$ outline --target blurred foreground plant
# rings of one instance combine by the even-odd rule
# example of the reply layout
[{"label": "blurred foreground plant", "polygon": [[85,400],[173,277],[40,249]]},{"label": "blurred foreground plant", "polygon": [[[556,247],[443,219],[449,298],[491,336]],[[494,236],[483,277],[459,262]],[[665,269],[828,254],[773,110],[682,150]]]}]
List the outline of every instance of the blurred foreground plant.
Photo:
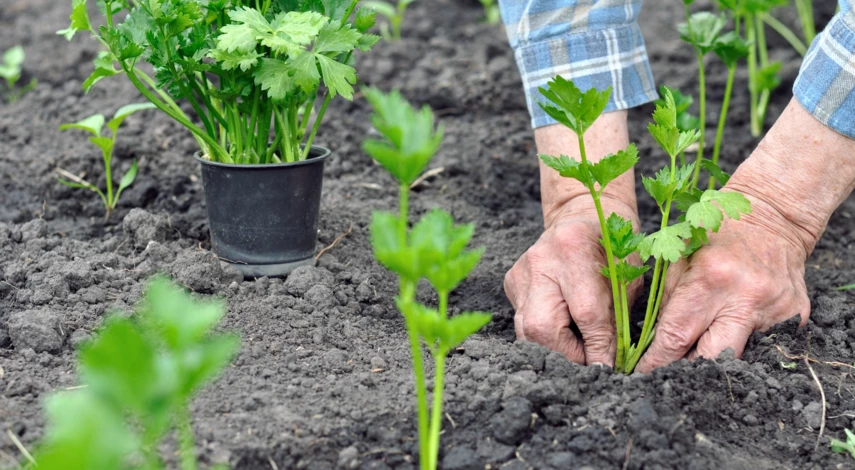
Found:
[{"label": "blurred foreground plant", "polygon": [[46,402],[47,426],[44,438],[34,454],[38,470],[113,470],[125,468],[162,469],[166,466],[159,453],[159,445],[170,430],[176,430],[178,436],[180,467],[184,470],[195,469],[197,465],[189,405],[197,391],[226,367],[238,349],[240,339],[230,334],[219,334],[212,332],[225,313],[224,303],[199,301],[163,277],[155,277],[149,284],[135,316],[129,317],[119,314],[109,317],[97,335],[80,349],[78,363],[82,384],[77,390],[55,393]]},{"label": "blurred foreground plant", "polygon": [[5,51],[2,56],[2,62],[0,62],[0,78],[4,79],[6,83],[6,89],[3,95],[8,103],[13,103],[19,99],[22,95],[35,88],[38,85],[36,79],[32,79],[28,84],[20,88],[16,89],[16,84],[20,80],[22,73],[22,66],[25,60],[25,52],[19,44]]},{"label": "blurred foreground plant", "polygon": [[[399,184],[399,213],[374,212],[371,225],[371,241],[376,259],[399,277],[399,292],[396,303],[404,318],[409,335],[415,377],[417,398],[420,469],[436,470],[443,416],[442,407],[444,368],[447,355],[468,337],[491,321],[490,313],[466,312],[448,317],[448,294],[465,279],[480,261],[484,249],[465,250],[474,232],[474,224],[456,225],[449,213],[436,208],[426,214],[410,230],[408,222],[408,203],[410,186],[420,175],[439,147],[444,133],[441,127],[435,131],[433,114],[427,106],[417,111],[396,92],[386,94],[371,88],[365,94],[375,111],[371,121],[384,140],[365,140],[363,149],[392,174]],[[434,360],[435,368],[432,406],[428,408],[426,380],[420,341],[424,343]],[[427,279],[438,294],[438,309],[416,302],[416,285],[422,279]]]}]

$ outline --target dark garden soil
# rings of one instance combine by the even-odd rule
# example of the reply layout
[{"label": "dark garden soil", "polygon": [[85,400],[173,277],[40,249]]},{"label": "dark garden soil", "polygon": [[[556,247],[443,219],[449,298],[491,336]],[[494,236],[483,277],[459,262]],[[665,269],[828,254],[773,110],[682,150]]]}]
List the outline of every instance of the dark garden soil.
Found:
[{"label": "dark garden soil", "polygon": [[[74,346],[87,339],[109,310],[132,308],[150,274],[166,272],[191,290],[228,298],[229,312],[224,327],[241,333],[244,349],[225,374],[200,395],[193,405],[200,457],[206,464],[224,462],[241,469],[414,468],[414,403],[407,336],[391,299],[396,291],[395,279],[373,261],[366,233],[371,210],[394,208],[397,197],[390,178],[359,149],[360,141],[371,132],[365,100],[335,102],[318,139],[335,153],[327,164],[318,247],[326,246],[342,233],[353,230],[313,268],[302,268],[286,279],[242,280],[231,268],[223,268],[210,251],[199,166],[191,157],[197,146],[188,132],[155,111],[130,117],[120,132],[116,166],[123,172],[135,157],[142,165],[136,184],[126,192],[110,224],[103,224],[101,205],[92,194],[59,186],[52,175],[57,167],[103,179],[99,156],[81,133],[60,133],[56,126],[142,99],[121,77],[104,80],[86,97],[81,88],[99,47],[82,33],[70,44],[54,32],[67,26],[71,0],[0,0],[0,51],[20,43],[28,54],[25,79],[37,77],[40,86],[14,105],[0,105],[0,455],[3,468],[19,455],[6,434],[7,429],[31,447],[43,433],[42,401],[50,392],[75,386]],[[826,437],[815,447],[822,418],[822,398],[803,360],[790,365],[778,349],[800,356],[809,350],[827,399],[826,436],[842,437],[844,427],[855,428],[855,371],[822,361],[855,362],[855,296],[833,288],[855,281],[855,198],[850,198],[834,215],[806,270],[813,315],[805,329],[789,323],[753,337],[742,360],[684,361],[648,375],[621,376],[603,368],[579,366],[532,344],[514,343],[512,310],[502,291],[503,274],[542,232],[535,150],[519,76],[502,28],[481,24],[481,7],[475,0],[425,0],[410,7],[402,43],[381,45],[357,60],[363,85],[400,88],[409,99],[432,106],[447,127],[444,146],[432,165],[444,170],[417,189],[412,202],[417,214],[437,205],[477,225],[475,243],[486,245],[486,256],[471,278],[451,296],[454,309],[494,311],[495,321],[449,359],[441,463],[443,469],[830,469],[855,467],[850,458],[830,452]],[[695,66],[690,50],[680,44],[674,26],[682,11],[679,2],[648,2],[642,20],[656,77],[661,84],[696,92]],[[741,75],[722,159],[731,171],[757,143],[748,133],[747,92]],[[631,134],[644,156],[639,168],[646,174],[662,166],[662,156],[645,130],[651,105],[631,111]],[[785,61],[785,81],[772,100],[771,119],[785,107],[800,60],[771,32],[772,58]],[[711,60],[712,109],[716,111],[724,86],[724,68]],[[658,223],[651,202],[641,199],[648,230]],[[834,2],[822,2],[819,22],[828,20]],[[792,24],[793,12],[785,11],[782,18]]]}]

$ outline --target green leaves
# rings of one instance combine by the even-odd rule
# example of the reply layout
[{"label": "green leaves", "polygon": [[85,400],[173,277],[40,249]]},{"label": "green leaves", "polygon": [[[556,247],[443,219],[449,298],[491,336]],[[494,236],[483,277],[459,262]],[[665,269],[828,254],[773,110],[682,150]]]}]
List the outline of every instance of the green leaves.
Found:
[{"label": "green leaves", "polygon": [[62,35],[69,41],[71,41],[76,32],[82,30],[90,30],[91,28],[86,5],[86,0],[72,0],[72,12],[70,16],[70,23],[69,27],[63,30],[57,31],[57,34]]},{"label": "green leaves", "polygon": [[580,137],[586,131],[602,113],[608,104],[612,91],[611,87],[601,92],[595,89],[590,89],[583,93],[573,82],[565,79],[560,76],[557,76],[547,83],[547,88],[539,88],[540,92],[550,103],[538,102],[539,106],[551,117],[572,130]]},{"label": "green leaves", "polygon": [[782,64],[781,62],[772,62],[766,66],[759,68],[750,85],[758,92],[766,90],[772,91],[781,85],[781,78],[779,74]]},{"label": "green leaves", "polygon": [[680,130],[677,126],[677,109],[673,94],[669,88],[663,87],[664,94],[663,99],[663,104],[657,104],[653,117],[655,122],[648,125],[648,130],[660,146],[672,159],[698,140],[701,136],[700,131],[696,129],[688,130]]},{"label": "green leaves", "polygon": [[737,63],[748,56],[750,45],[733,30],[721,36],[715,41],[713,51],[724,63],[729,68],[736,67]]},{"label": "green leaves", "polygon": [[465,312],[450,318],[445,317],[436,310],[411,301],[407,302],[397,298],[396,302],[399,309],[404,316],[407,323],[407,327],[415,331],[428,345],[434,355],[441,357],[460,344],[467,338],[488,324],[492,318],[491,314],[479,312]]},{"label": "green leaves", "polygon": [[109,317],[95,337],[81,348],[79,359],[80,374],[84,387],[80,390],[56,395],[47,401],[48,425],[45,440],[36,455],[39,468],[56,469],[76,469],[123,468],[134,452],[147,454],[146,461],[157,464],[160,460],[155,454],[158,440],[165,435],[171,424],[180,427],[177,416],[185,415],[189,400],[202,384],[213,377],[226,366],[237,349],[238,339],[232,335],[214,334],[213,329],[224,313],[223,303],[199,302],[164,278],[157,277],[150,282],[144,295],[143,306],[135,317],[116,315]]},{"label": "green leaves", "polygon": [[703,56],[713,50],[717,39],[727,21],[723,15],[718,15],[708,12],[700,12],[692,14],[687,23],[682,23],[677,26],[682,40],[694,46]]},{"label": "green leaves", "polygon": [[443,133],[442,125],[434,131],[434,116],[431,110],[426,106],[417,111],[396,91],[386,94],[372,88],[365,91],[365,96],[373,108],[372,122],[376,130],[382,135],[384,139],[368,139],[363,142],[363,150],[376,160],[402,184],[410,185],[422,172],[441,144]]},{"label": "green leaves", "polygon": [[662,211],[669,199],[676,198],[689,189],[691,176],[694,169],[694,163],[687,166],[676,167],[673,177],[670,167],[666,167],[657,172],[655,178],[651,178],[642,176],[642,183],[648,193],[653,197]]},{"label": "green leaves", "polygon": [[107,124],[107,126],[114,134],[117,133],[119,127],[126,118],[132,114],[144,110],[157,108],[153,103],[137,103],[123,106],[117,110],[112,119]]},{"label": "green leaves", "polygon": [[103,127],[105,120],[104,116],[101,114],[96,114],[74,123],[63,124],[59,126],[59,130],[77,129],[89,132],[95,136],[100,137],[101,130]]},{"label": "green leaves", "polygon": [[639,244],[639,253],[642,259],[645,260],[651,257],[658,259],[662,259],[672,263],[680,260],[686,247],[684,240],[692,238],[692,232],[691,227],[686,221],[660,229],[659,231],[645,237],[643,241]]},{"label": "green leaves", "polygon": [[3,54],[2,59],[2,63],[0,63],[0,78],[4,78],[7,83],[7,87],[10,91],[20,78],[22,71],[22,65],[25,59],[25,54],[23,48],[19,45],[6,50]]},{"label": "green leaves", "polygon": [[848,453],[855,460],[855,433],[848,429],[844,429],[847,438],[845,442],[841,441],[837,439],[831,439],[830,445],[833,452],[840,453]]},{"label": "green leaves", "polygon": [[741,214],[747,214],[751,212],[751,207],[750,203],[743,195],[733,192],[724,192],[716,190],[707,190],[702,195],[699,202],[695,203],[689,208],[686,214],[686,221],[690,223],[693,227],[702,227],[713,232],[717,232],[725,215],[729,218],[736,220],[740,219]]},{"label": "green leaves", "polygon": [[599,184],[600,192],[612,181],[633,167],[638,161],[638,151],[635,144],[630,144],[628,148],[607,156],[595,163],[582,164],[574,159],[564,155],[557,157],[546,155],[539,155],[540,159],[549,167],[559,172],[562,177],[571,178],[579,181],[589,189],[594,190],[593,183]]},{"label": "green leaves", "polygon": [[264,59],[256,70],[254,74],[255,83],[261,86],[262,90],[267,91],[268,96],[275,100],[283,100],[294,91],[296,85],[294,77],[291,74],[291,67],[285,61],[274,59]]},{"label": "green leaves", "polygon": [[95,84],[103,78],[109,77],[121,73],[120,71],[114,68],[113,63],[115,59],[111,53],[107,51],[100,51],[98,55],[94,61],[95,69],[83,83],[83,89],[87,94]]},{"label": "green leaves", "polygon": [[[649,270],[649,265],[644,265],[638,266],[631,264],[626,260],[622,260],[615,264],[617,279],[617,281],[623,284],[627,284],[642,276],[646,272]],[[610,276],[610,272],[608,266],[604,266],[600,272],[604,277],[609,278]]]},{"label": "green leaves", "polygon": [[[689,95],[684,95],[677,90],[661,86],[659,95],[663,97],[670,91],[674,100],[676,111],[676,127],[682,131],[688,131],[699,128],[699,118],[689,113],[689,109],[693,103],[693,97]],[[666,107],[667,105],[666,100],[661,97],[654,103],[659,106]]]},{"label": "green leaves", "polygon": [[622,260],[634,252],[635,252],[638,246],[644,238],[644,234],[636,234],[630,221],[619,216],[613,212],[606,221],[607,230],[613,254],[617,259]]}]

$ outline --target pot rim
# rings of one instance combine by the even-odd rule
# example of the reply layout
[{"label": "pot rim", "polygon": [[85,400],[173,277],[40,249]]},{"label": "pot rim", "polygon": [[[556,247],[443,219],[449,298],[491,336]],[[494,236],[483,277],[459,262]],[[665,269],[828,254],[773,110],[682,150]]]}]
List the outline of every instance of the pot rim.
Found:
[{"label": "pot rim", "polygon": [[237,170],[241,169],[254,170],[274,169],[279,168],[294,167],[318,163],[322,162],[330,156],[332,152],[328,148],[317,145],[312,145],[312,151],[321,151],[320,155],[312,156],[310,151],[310,156],[305,160],[295,162],[291,162],[264,164],[240,164],[217,162],[201,158],[201,150],[195,152],[193,158],[204,165],[233,169]]}]

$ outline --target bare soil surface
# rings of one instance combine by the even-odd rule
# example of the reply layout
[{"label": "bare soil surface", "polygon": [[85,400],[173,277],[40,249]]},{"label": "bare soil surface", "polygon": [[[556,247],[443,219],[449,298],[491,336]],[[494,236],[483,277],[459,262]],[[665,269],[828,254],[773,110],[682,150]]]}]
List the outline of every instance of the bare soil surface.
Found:
[{"label": "bare soil surface", "polygon": [[[327,164],[318,247],[324,247],[352,227],[352,232],[319,259],[317,267],[301,268],[286,279],[243,280],[231,268],[224,268],[210,251],[199,165],[191,158],[196,146],[189,133],[156,111],[133,115],[120,131],[115,167],[122,173],[136,157],[142,166],[136,184],[125,193],[112,221],[104,225],[100,203],[91,193],[64,188],[53,179],[57,166],[104,183],[99,155],[82,134],[58,131],[56,126],[142,99],[121,76],[101,81],[87,97],[80,86],[91,70],[98,43],[81,34],[70,44],[54,32],[67,26],[71,1],[0,0],[0,50],[22,43],[28,55],[25,80],[36,76],[40,86],[15,104],[0,104],[0,429],[0,467],[19,454],[5,434],[8,429],[31,447],[43,433],[42,401],[48,393],[75,385],[75,346],[88,338],[110,310],[131,310],[150,274],[164,271],[195,292],[227,298],[229,310],[224,327],[243,335],[243,351],[221,378],[205,390],[192,405],[200,456],[205,465],[223,462],[240,469],[415,469],[414,399],[407,336],[392,302],[396,280],[373,261],[367,237],[371,210],[394,208],[397,195],[389,177],[360,150],[360,141],[371,132],[366,101],[334,102],[318,139],[335,153]],[[443,469],[823,469],[854,468],[851,458],[830,452],[826,437],[817,440],[822,418],[822,399],[804,361],[784,358],[809,353],[826,395],[826,436],[842,437],[844,428],[855,428],[855,370],[828,362],[855,363],[855,295],[833,289],[855,281],[855,199],[850,198],[835,214],[808,265],[806,277],[814,315],[804,329],[791,322],[753,336],[742,360],[683,361],[649,375],[622,376],[607,369],[574,365],[536,345],[514,342],[512,310],[502,291],[502,276],[541,233],[539,187],[533,137],[518,74],[502,28],[481,23],[481,6],[473,0],[431,0],[411,5],[400,44],[383,43],[357,60],[362,84],[401,89],[410,100],[431,105],[446,125],[447,138],[432,167],[444,170],[417,189],[412,205],[417,215],[437,205],[477,225],[475,242],[488,248],[482,264],[452,296],[453,310],[491,310],[496,320],[449,359],[441,463]],[[679,2],[664,7],[649,1],[641,18],[657,82],[688,91],[697,90],[692,52],[680,43],[674,27],[682,12]],[[744,73],[739,78],[722,160],[731,171],[758,143],[748,132],[747,93]],[[631,135],[644,155],[639,170],[648,175],[665,161],[645,129],[652,106],[631,111]],[[785,61],[783,86],[773,96],[769,122],[787,105],[800,58],[771,32],[772,58]],[[724,67],[711,60],[711,123],[724,88]],[[652,202],[641,197],[641,212],[648,231],[659,223]],[[817,21],[829,19],[833,2],[817,2],[823,9]],[[792,24],[794,13],[784,9],[781,17]]]}]

